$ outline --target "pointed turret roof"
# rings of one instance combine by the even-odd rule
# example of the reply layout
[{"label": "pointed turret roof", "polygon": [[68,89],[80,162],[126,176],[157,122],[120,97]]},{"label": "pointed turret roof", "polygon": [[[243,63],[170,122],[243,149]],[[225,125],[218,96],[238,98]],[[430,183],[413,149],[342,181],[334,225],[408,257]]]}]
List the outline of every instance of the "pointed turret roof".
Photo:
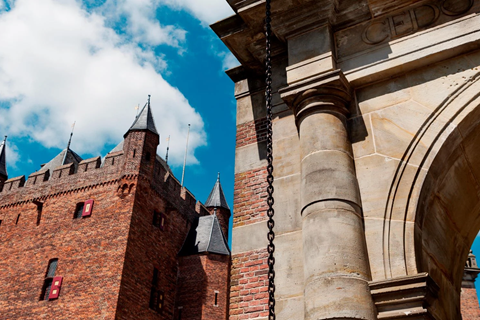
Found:
[{"label": "pointed turret roof", "polygon": [[3,177],[8,177],[7,171],[6,168],[6,142],[7,136],[5,136],[4,140],[0,145],[0,175],[5,176]]},{"label": "pointed turret roof", "polygon": [[197,225],[193,224],[179,253],[180,256],[186,256],[204,253],[211,253],[223,255],[230,255],[230,251],[226,240],[216,215],[211,215],[207,216],[198,217]]},{"label": "pointed turret roof", "polygon": [[147,130],[152,132],[158,135],[158,133],[156,129],[153,117],[150,106],[150,100],[149,100],[137,116],[134,122],[130,128],[124,136],[125,137],[130,131],[137,130]]},{"label": "pointed turret roof", "polygon": [[65,164],[74,163],[75,167],[83,160],[80,156],[70,149],[64,149],[56,156],[50,161],[41,167],[40,171],[43,171],[48,170],[52,171],[56,168],[60,166]]},{"label": "pointed turret roof", "polygon": [[225,197],[220,181],[220,173],[218,173],[217,180],[206,202],[205,203],[205,207],[219,207],[224,208],[230,210]]}]

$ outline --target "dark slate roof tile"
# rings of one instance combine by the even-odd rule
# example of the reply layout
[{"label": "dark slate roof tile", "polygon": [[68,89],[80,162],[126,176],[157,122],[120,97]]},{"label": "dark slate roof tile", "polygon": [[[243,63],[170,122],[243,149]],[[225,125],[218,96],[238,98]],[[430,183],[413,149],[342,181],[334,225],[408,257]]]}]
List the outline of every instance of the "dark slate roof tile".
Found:
[{"label": "dark slate roof tile", "polygon": [[206,202],[205,203],[205,207],[219,207],[224,208],[230,210],[230,209],[227,202],[220,182],[220,175],[218,174],[217,180]]},{"label": "dark slate roof tile", "polygon": [[216,215],[205,216],[199,217],[196,223],[192,226],[182,247],[179,253],[180,256],[186,256],[204,253],[211,253],[223,255],[230,255],[230,252],[227,241],[220,226],[218,219]]},{"label": "dark slate roof tile", "polygon": [[[71,149],[64,149],[55,157],[49,162],[42,167],[39,171],[43,171],[50,170],[51,172],[58,167],[63,165],[65,164],[74,163],[75,167],[79,166],[78,165],[83,159]],[[66,151],[67,153],[66,158],[65,155]]]},{"label": "dark slate roof tile", "polygon": [[149,103],[147,103],[136,118],[134,122],[130,128],[125,135],[126,136],[130,131],[135,130],[148,130],[158,135],[158,133],[156,129],[153,117]]}]

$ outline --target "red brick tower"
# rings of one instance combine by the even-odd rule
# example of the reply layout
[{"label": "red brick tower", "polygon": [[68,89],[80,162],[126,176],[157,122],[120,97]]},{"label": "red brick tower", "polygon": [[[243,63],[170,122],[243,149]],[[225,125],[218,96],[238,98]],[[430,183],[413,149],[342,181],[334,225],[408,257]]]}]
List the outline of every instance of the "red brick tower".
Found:
[{"label": "red brick tower", "polygon": [[[195,200],[191,193],[180,185],[163,159],[156,155],[159,138],[148,102],[125,135],[124,140],[101,160],[99,156],[84,160],[68,147],[27,179],[23,176],[7,179],[5,160],[5,142],[0,147],[0,178],[5,187],[0,192],[0,284],[0,319],[108,319],[131,320],[136,319],[157,320],[178,319],[177,306],[190,307],[187,303],[179,301],[180,283],[184,292],[205,291],[205,304],[202,308],[203,319],[221,319],[225,315],[230,253],[217,218],[210,215],[206,208]],[[198,271],[204,274],[204,287],[199,288],[196,283],[181,282],[178,254],[184,244],[196,221],[200,221],[199,225],[211,225],[208,249],[194,256],[205,262],[200,269],[185,270],[194,273]]]},{"label": "red brick tower", "polygon": [[177,319],[200,320],[226,320],[228,315],[228,296],[230,261],[230,251],[217,216],[214,214],[201,217],[194,223],[179,253],[180,270],[177,305]]},{"label": "red brick tower", "polygon": [[8,178],[8,176],[6,168],[6,140],[7,136],[5,136],[4,140],[0,146],[0,193],[2,190],[5,182]]},{"label": "red brick tower", "polygon": [[475,280],[480,272],[480,269],[477,264],[475,255],[470,251],[465,267],[464,271],[464,275],[462,280],[461,295],[460,299],[461,301],[461,312],[463,320],[469,320],[480,319],[480,308],[477,293],[475,286]]}]

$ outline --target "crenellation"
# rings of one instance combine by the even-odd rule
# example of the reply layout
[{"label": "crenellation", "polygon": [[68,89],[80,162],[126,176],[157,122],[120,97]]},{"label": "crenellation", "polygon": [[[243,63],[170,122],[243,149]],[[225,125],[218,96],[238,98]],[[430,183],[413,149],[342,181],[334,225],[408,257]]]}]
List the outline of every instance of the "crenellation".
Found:
[{"label": "crenellation", "polygon": [[75,167],[73,163],[69,163],[58,167],[54,169],[52,175],[52,179],[58,179],[71,175],[75,173]]},{"label": "crenellation", "polygon": [[28,187],[42,183],[48,181],[50,177],[50,170],[42,170],[44,171],[35,172],[29,175],[29,176],[26,182],[26,186]]},{"label": "crenellation", "polygon": [[80,161],[77,171],[79,173],[84,172],[100,168],[101,164],[101,157],[99,156],[88,159]]},{"label": "crenellation", "polygon": [[25,175],[24,175],[17,177],[6,180],[4,185],[3,192],[6,192],[15,191],[16,189],[24,187],[25,183]]}]

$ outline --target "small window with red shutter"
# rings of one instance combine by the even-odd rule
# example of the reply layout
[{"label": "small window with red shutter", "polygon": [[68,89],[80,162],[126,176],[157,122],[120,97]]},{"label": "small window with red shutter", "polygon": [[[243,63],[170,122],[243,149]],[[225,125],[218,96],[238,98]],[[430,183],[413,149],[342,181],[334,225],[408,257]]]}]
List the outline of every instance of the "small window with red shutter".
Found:
[{"label": "small window with red shutter", "polygon": [[94,200],[92,199],[88,199],[90,200],[85,201],[83,210],[82,214],[82,218],[83,217],[91,216],[93,208]]},{"label": "small window with red shutter", "polygon": [[56,258],[50,260],[48,264],[47,271],[45,277],[44,284],[42,288],[42,292],[39,300],[51,300],[56,299],[59,297],[61,285],[62,285],[63,277],[59,276],[55,276],[56,271],[58,263],[58,259]]},{"label": "small window with red shutter", "polygon": [[79,219],[83,217],[86,217],[91,216],[93,208],[94,201],[93,199],[89,199],[84,202],[77,203],[73,218],[74,219]]}]

